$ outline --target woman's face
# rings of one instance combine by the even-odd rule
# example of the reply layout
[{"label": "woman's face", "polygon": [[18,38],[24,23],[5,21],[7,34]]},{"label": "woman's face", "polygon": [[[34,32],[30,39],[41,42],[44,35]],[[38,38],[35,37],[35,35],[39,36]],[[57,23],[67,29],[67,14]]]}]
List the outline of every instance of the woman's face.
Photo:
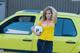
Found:
[{"label": "woman's face", "polygon": [[51,18],[51,14],[52,15],[50,10],[47,10],[46,13],[46,18],[49,19]]}]

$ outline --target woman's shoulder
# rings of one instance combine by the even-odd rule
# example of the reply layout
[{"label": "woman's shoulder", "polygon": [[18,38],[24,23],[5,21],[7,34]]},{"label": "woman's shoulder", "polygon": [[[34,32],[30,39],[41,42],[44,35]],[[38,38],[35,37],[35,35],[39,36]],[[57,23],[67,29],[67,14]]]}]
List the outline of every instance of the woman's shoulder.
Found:
[{"label": "woman's shoulder", "polygon": [[55,20],[51,20],[52,23],[56,24]]}]

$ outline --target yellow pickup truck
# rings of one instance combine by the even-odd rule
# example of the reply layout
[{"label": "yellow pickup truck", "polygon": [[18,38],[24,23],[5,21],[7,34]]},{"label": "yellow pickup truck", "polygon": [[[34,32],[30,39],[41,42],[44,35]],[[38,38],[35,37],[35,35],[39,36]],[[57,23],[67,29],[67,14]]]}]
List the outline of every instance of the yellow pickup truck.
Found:
[{"label": "yellow pickup truck", "polygon": [[[12,15],[6,18],[6,19],[1,22],[0,23],[0,52],[5,53],[14,53],[12,52],[16,53],[14,52],[19,53],[19,52],[22,53],[20,52],[25,53],[34,53],[32,52],[36,53],[37,51],[37,44],[38,36],[36,36],[33,32],[32,34],[31,27],[37,23],[40,19],[41,15],[40,11],[34,10],[21,10],[23,11],[19,11]],[[53,53],[80,53],[80,26],[79,28],[80,24],[80,18],[79,18],[80,16],[76,15],[78,14],[66,13],[62,12],[58,12],[58,20],[55,26],[55,31],[54,35],[55,33],[54,44],[53,42],[54,46]]]}]

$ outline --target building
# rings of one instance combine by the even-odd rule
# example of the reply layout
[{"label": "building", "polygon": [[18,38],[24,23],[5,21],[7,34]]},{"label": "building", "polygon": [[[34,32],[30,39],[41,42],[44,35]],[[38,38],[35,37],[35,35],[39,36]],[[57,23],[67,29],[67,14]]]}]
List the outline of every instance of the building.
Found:
[{"label": "building", "polygon": [[80,1],[78,0],[0,0],[0,2],[4,2],[5,4],[5,17],[6,17],[10,15],[11,15],[17,11],[26,9],[26,10],[30,9],[33,10],[33,9],[37,10],[41,10],[45,8],[47,6],[51,6],[55,7],[58,11],[63,12],[67,12],[79,14],[80,12]]}]

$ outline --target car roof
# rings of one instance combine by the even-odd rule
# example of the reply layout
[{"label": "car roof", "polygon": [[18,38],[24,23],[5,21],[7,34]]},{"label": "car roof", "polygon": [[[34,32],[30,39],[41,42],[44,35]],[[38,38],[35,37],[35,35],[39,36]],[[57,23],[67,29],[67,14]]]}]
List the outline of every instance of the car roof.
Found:
[{"label": "car roof", "polygon": [[30,14],[36,13],[34,14],[40,13],[40,10],[22,10],[15,13],[17,14],[28,13],[32,13]]}]

